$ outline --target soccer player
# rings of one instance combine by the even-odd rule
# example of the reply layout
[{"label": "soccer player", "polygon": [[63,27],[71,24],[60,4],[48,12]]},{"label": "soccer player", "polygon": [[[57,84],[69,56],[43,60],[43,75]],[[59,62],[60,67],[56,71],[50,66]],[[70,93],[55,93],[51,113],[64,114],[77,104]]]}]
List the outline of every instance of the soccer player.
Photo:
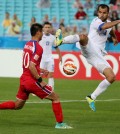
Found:
[{"label": "soccer player", "polygon": [[20,109],[24,106],[25,103],[28,98],[30,93],[32,93],[42,99],[48,99],[52,101],[52,109],[54,113],[56,120],[57,124],[56,122],[55,128],[60,129],[67,129],[72,128],[63,122],[63,116],[61,104],[58,96],[52,89],[51,87],[47,85],[47,83],[43,81],[42,76],[43,75],[47,75],[48,73],[48,71],[44,70],[40,70],[40,67],[39,67],[42,56],[43,50],[41,46],[40,47],[39,42],[41,39],[43,34],[42,31],[42,25],[36,23],[31,26],[30,30],[32,38],[32,39],[25,44],[23,51],[23,73],[20,78],[20,84],[18,92],[16,96],[17,100],[15,102],[13,101],[9,101],[1,103],[0,104],[0,110],[11,109],[15,110]]},{"label": "soccer player", "polygon": [[59,56],[60,63],[61,61],[62,63],[62,59],[60,51],[58,47],[55,47],[54,43],[55,39],[55,35],[54,37],[51,33],[50,34],[52,26],[50,22],[45,22],[43,25],[43,33],[42,40],[39,42],[43,49],[42,59],[40,64],[40,68],[43,69],[45,69],[49,71],[48,78],[48,85],[52,87],[54,90],[54,76],[53,78],[54,74],[53,75],[54,71],[54,60],[52,54],[52,48],[53,46],[56,50]]},{"label": "soccer player", "polygon": [[107,5],[103,4],[102,4],[98,6],[97,14],[98,12],[98,17],[94,18],[92,22],[91,23],[89,32],[88,37],[84,35],[71,35],[66,37],[62,39],[62,36],[60,28],[56,33],[56,45],[58,46],[63,43],[71,43],[80,42],[81,50],[84,57],[86,58],[87,62],[97,69],[97,70],[105,76],[105,79],[101,82],[100,83],[94,91],[94,92],[89,95],[86,97],[87,101],[89,104],[90,108],[94,111],[96,111],[95,104],[95,99],[109,87],[115,80],[115,75],[111,67],[108,62],[104,59],[104,55],[108,53],[105,50],[105,44],[107,40],[108,35],[110,34],[112,37],[114,44],[115,45],[119,44],[112,28],[119,23],[120,23],[120,20],[118,20],[111,22],[107,19],[109,15],[109,8]]}]

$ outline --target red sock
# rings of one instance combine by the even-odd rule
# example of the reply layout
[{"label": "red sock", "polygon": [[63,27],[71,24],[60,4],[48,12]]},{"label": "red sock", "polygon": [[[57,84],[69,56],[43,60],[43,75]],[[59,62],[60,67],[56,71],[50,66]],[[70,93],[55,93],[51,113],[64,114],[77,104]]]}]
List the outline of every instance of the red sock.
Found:
[{"label": "red sock", "polygon": [[53,102],[52,104],[52,108],[57,122],[63,122],[63,117],[62,108],[60,102],[56,103]]},{"label": "red sock", "polygon": [[0,103],[0,109],[4,110],[5,109],[15,109],[15,102],[11,101],[7,101],[7,102]]}]

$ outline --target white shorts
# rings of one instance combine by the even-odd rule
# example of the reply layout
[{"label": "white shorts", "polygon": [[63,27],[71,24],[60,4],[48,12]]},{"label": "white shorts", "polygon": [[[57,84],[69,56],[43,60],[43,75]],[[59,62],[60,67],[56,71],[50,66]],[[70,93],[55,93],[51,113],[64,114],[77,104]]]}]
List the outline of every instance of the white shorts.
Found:
[{"label": "white shorts", "polygon": [[51,59],[48,61],[41,60],[40,67],[40,68],[48,70],[50,72],[54,72],[54,59]]},{"label": "white shorts", "polygon": [[92,58],[86,58],[87,62],[97,69],[99,72],[103,74],[104,69],[108,68],[112,68],[111,67],[107,61],[103,58],[98,57],[94,57]]},{"label": "white shorts", "polygon": [[96,48],[96,49],[89,45],[85,46],[81,46],[81,50],[84,57],[86,58],[87,62],[97,69],[99,72],[103,74],[104,69],[107,68],[111,68],[110,64],[105,60],[103,55],[101,51],[102,50],[100,50]]}]

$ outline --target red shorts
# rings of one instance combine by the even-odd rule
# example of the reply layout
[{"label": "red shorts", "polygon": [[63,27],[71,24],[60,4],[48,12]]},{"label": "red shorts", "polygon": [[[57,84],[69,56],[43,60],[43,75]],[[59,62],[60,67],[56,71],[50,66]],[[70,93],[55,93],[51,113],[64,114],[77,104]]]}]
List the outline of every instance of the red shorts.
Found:
[{"label": "red shorts", "polygon": [[45,87],[41,87],[34,79],[22,80],[22,77],[20,80],[20,85],[19,90],[16,96],[18,99],[27,100],[29,96],[30,93],[32,93],[36,95],[37,96],[42,99],[46,97],[52,93],[52,88],[50,86],[46,85]]}]

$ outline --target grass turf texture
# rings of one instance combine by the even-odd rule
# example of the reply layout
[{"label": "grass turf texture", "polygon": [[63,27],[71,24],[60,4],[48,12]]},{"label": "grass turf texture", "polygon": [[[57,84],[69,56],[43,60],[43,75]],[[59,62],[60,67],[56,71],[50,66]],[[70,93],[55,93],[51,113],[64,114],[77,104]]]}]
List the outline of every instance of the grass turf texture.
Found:
[{"label": "grass turf texture", "polygon": [[[96,105],[97,111],[95,112],[91,111],[86,101],[82,101],[80,100],[85,100],[86,95],[87,95],[93,91],[99,83],[101,81],[97,81],[71,80],[64,80],[59,79],[55,80],[55,91],[59,94],[62,101],[67,101],[74,100],[71,102],[62,102],[64,117],[65,122],[66,122],[74,128],[71,130],[59,130],[54,128],[55,124],[55,119],[51,109],[51,105],[48,100],[40,100],[39,98],[31,96],[23,109],[15,111],[16,110],[0,110],[0,134],[40,134],[38,133],[45,134],[69,134],[105,134],[119,134],[120,132],[120,86],[119,81],[117,81],[110,86],[107,91],[103,93],[100,97],[96,98],[99,100],[117,99],[119,100],[109,101],[96,101]],[[15,96],[17,92],[17,89],[19,85],[19,79],[13,78],[0,78],[0,101],[5,100],[15,100]],[[38,103],[32,103],[34,102],[40,102]]]}]

